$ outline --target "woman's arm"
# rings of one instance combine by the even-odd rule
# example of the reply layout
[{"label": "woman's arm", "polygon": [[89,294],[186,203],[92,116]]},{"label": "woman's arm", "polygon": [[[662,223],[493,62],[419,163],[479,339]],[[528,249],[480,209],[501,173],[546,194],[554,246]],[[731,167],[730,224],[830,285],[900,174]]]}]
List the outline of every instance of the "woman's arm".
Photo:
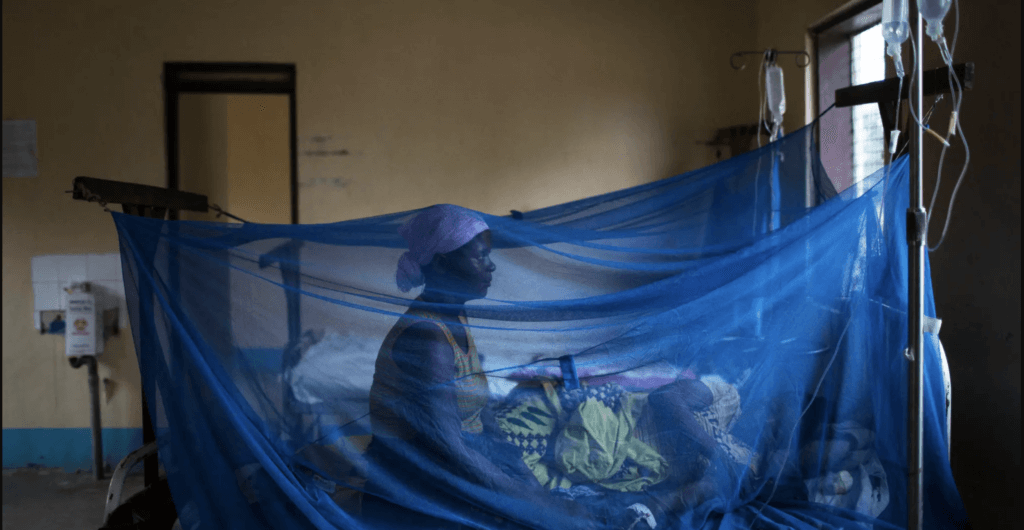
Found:
[{"label": "woman's arm", "polygon": [[453,352],[445,337],[434,324],[420,323],[409,327],[397,338],[392,350],[392,358],[402,371],[408,382],[409,391],[415,394],[410,401],[414,408],[408,412],[415,417],[406,418],[417,428],[422,441],[433,456],[448,466],[452,472],[494,487],[523,489],[526,485],[517,485],[487,458],[465,444],[462,435],[460,412],[458,408],[455,387],[452,383],[456,376]]}]

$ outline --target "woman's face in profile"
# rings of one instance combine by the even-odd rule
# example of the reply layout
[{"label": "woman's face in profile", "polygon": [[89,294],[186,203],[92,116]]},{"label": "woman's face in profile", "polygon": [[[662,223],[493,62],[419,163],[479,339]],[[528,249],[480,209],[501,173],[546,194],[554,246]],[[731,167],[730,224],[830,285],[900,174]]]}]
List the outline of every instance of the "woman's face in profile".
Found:
[{"label": "woman's face in profile", "polygon": [[456,284],[449,287],[474,299],[485,297],[492,281],[492,273],[497,269],[490,257],[491,248],[491,236],[489,231],[485,231],[475,237],[469,242],[458,249],[443,256],[442,265],[449,281],[454,280]]}]

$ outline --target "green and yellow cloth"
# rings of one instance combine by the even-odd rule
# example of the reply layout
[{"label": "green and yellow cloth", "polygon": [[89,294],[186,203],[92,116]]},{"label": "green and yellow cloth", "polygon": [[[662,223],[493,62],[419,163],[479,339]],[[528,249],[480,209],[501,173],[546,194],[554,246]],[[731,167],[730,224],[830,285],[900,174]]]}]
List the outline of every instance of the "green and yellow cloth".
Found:
[{"label": "green and yellow cloth", "polygon": [[655,449],[634,435],[635,427],[646,402],[646,395],[627,392],[613,384],[567,391],[548,380],[522,386],[510,395],[506,406],[497,412],[496,420],[509,442],[520,448],[523,460],[541,484],[550,489],[571,487],[578,484],[596,484],[612,490],[635,492],[660,482],[668,476],[668,464]]}]

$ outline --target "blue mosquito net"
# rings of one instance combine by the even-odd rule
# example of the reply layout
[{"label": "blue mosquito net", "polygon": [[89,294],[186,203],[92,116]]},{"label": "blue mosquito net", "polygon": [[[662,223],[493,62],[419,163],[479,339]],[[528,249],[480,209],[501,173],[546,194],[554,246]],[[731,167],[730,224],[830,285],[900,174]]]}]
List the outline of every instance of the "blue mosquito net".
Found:
[{"label": "blue mosquito net", "polygon": [[[489,226],[493,275],[485,296],[462,304],[401,291],[396,284],[397,263],[409,246],[398,230],[420,210],[320,225],[273,225],[167,221],[113,214],[119,236],[131,324],[160,457],[183,529],[338,528],[634,529],[656,528],[903,528],[906,523],[906,404],[908,160],[902,157],[853,188],[836,191],[819,161],[816,123],[759,149],[706,168],[621,191],[506,217],[474,213]],[[943,356],[936,336],[928,334],[925,356],[925,526],[931,528],[959,527],[967,518],[948,463]],[[934,317],[930,277],[926,277],[926,314]]]}]

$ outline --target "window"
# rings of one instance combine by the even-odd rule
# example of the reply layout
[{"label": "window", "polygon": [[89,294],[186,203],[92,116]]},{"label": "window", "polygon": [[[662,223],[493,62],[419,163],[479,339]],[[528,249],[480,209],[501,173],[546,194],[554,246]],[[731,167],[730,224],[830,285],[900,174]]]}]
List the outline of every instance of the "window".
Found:
[{"label": "window", "polygon": [[[882,5],[880,0],[853,0],[831,13],[809,28],[808,35],[816,59],[812,67],[812,85],[817,93],[809,93],[809,99],[816,104],[815,111],[820,113],[835,103],[835,90],[884,79],[886,70],[884,46],[880,28]],[[819,143],[822,162],[836,189],[841,191],[856,185],[883,165],[884,135],[877,104],[833,109],[821,119]]]},{"label": "window", "polygon": [[[884,163],[884,132],[878,105],[859,105],[852,108],[852,178],[855,185],[882,167]],[[876,25],[852,36],[850,40],[850,59],[851,85],[859,85],[884,80],[885,76],[885,66],[884,41],[881,30],[881,25]]]}]

